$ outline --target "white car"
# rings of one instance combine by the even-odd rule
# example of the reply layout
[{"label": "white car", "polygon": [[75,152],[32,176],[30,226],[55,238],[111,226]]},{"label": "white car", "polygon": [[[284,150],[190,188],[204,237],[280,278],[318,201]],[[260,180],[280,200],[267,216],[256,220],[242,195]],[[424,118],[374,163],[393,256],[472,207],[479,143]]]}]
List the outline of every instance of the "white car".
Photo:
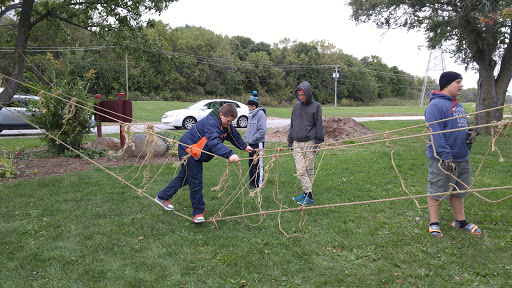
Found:
[{"label": "white car", "polygon": [[4,130],[14,130],[33,129],[37,129],[25,121],[29,113],[30,113],[28,107],[37,107],[38,97],[34,96],[22,95],[14,95],[12,99],[8,102],[2,110],[0,110],[0,133]]},{"label": "white car", "polygon": [[238,112],[238,116],[233,123],[236,126],[240,128],[247,128],[249,111],[248,106],[237,101],[221,99],[213,99],[211,100],[203,100],[196,102],[184,109],[174,110],[166,112],[162,117],[162,124],[172,126],[177,129],[183,128],[190,129],[198,121],[205,117],[216,107],[220,107],[226,103],[230,103],[234,104]]}]

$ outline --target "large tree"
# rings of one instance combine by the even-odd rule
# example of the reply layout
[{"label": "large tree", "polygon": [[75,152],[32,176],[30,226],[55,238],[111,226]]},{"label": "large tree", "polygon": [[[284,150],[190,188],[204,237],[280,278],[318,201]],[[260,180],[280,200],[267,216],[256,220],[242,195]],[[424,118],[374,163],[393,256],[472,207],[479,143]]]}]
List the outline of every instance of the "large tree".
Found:
[{"label": "large tree", "polygon": [[[481,111],[504,105],[506,93],[512,77],[512,48],[510,40],[512,29],[511,20],[494,16],[491,21],[482,21],[482,19],[496,14],[512,5],[512,0],[445,0],[435,1],[413,0],[350,0],[349,5],[352,9],[352,18],[358,23],[370,21],[374,22],[378,28],[405,28],[409,30],[421,30],[425,31],[427,41],[430,48],[436,48],[440,47],[451,54],[468,68],[475,64],[477,65],[479,74],[476,110]],[[475,125],[486,124],[503,119],[503,108],[476,114]]]},{"label": "large tree", "polygon": [[17,30],[13,44],[15,51],[11,77],[6,87],[0,94],[0,103],[9,101],[20,86],[23,79],[23,74],[25,66],[25,59],[24,54],[27,48],[32,29],[39,25],[45,25],[46,29],[51,29],[57,33],[61,32],[66,27],[61,23],[66,23],[90,31],[100,38],[107,39],[111,45],[139,46],[135,39],[139,39],[145,22],[142,17],[144,13],[154,12],[160,13],[176,0],[84,0],[80,1],[66,0],[0,0],[0,20],[5,17],[14,17]]}]

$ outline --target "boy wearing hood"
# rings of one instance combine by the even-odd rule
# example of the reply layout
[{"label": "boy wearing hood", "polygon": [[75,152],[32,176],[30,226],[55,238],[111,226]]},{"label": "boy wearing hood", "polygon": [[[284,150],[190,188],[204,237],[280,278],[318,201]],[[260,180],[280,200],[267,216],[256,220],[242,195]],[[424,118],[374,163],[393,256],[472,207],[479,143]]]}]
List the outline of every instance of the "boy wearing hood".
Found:
[{"label": "boy wearing hood", "polygon": [[313,100],[313,94],[310,82],[304,81],[295,90],[295,95],[299,101],[293,106],[290,130],[288,136],[288,147],[293,153],[297,171],[299,175],[303,191],[301,195],[292,198],[297,203],[304,206],[314,204],[312,190],[312,186],[314,178],[314,162],[315,156],[318,152],[319,144],[324,143],[324,132],[322,118],[322,109],[320,104]]},{"label": "boy wearing hood", "polygon": [[[234,146],[241,150],[251,152],[252,150],[243,140],[238,131],[234,128],[232,123],[237,117],[238,113],[235,106],[229,102],[221,107],[213,109],[206,117],[200,120],[180,138],[178,148],[178,154],[181,165],[180,171],[164,189],[160,191],[154,200],[165,209],[171,211],[175,209],[169,200],[182,187],[189,185],[192,208],[193,223],[201,223],[205,222],[204,214],[205,210],[205,203],[203,200],[203,162],[208,162],[216,155],[227,159],[233,163],[239,161],[239,157],[223,143],[226,140],[230,141]],[[183,159],[186,155],[190,155],[184,162]]]},{"label": "boy wearing hood", "polygon": [[443,237],[439,224],[439,216],[442,200],[449,200],[454,217],[453,227],[462,229],[478,236],[482,232],[475,224],[465,222],[464,200],[467,196],[467,192],[450,195],[437,195],[435,194],[451,191],[454,185],[461,191],[467,189],[471,182],[471,167],[469,161],[471,146],[476,139],[476,132],[469,128],[466,112],[462,104],[457,101],[457,97],[462,89],[462,76],[456,72],[448,71],[442,73],[439,80],[440,91],[431,91],[430,102],[425,111],[425,119],[433,133],[449,130],[462,129],[455,131],[430,135],[426,155],[430,159],[428,171],[428,205],[430,220],[429,233],[436,237]]},{"label": "boy wearing hood", "polygon": [[[259,106],[259,97],[257,91],[253,91],[253,93],[250,97],[247,103],[249,110],[249,117],[247,131],[245,135],[245,141],[250,147],[254,149],[253,151],[249,153],[249,185],[251,190],[261,187],[263,180],[263,158],[256,159],[256,162],[254,158],[258,152],[261,157],[263,154],[266,130],[266,109]],[[257,149],[260,149],[259,153]]]}]

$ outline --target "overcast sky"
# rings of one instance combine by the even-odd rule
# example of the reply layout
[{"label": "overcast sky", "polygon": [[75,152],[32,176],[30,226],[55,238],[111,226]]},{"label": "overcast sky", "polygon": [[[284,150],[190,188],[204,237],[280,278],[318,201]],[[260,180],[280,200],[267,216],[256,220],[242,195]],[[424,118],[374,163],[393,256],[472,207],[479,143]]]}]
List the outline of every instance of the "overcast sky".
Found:
[{"label": "overcast sky", "polygon": [[[408,32],[404,30],[378,30],[373,23],[358,25],[349,19],[352,10],[346,5],[346,0],[263,0],[254,1],[236,0],[181,0],[170,5],[169,9],[160,16],[154,15],[149,17],[162,20],[173,28],[186,25],[199,26],[225,36],[246,36],[257,42],[276,43],[285,38],[306,42],[317,40],[325,40],[333,44],[344,52],[360,59],[365,56],[377,55],[389,66],[396,66],[400,69],[416,76],[425,76],[429,57],[429,52],[425,47],[417,48],[426,44],[423,32]],[[449,54],[444,55],[446,70],[456,71],[462,74],[464,79],[463,83],[465,88],[475,88],[478,76],[474,71],[464,71],[464,66],[456,64]],[[437,80],[442,71],[432,71],[432,66],[429,76]]]}]

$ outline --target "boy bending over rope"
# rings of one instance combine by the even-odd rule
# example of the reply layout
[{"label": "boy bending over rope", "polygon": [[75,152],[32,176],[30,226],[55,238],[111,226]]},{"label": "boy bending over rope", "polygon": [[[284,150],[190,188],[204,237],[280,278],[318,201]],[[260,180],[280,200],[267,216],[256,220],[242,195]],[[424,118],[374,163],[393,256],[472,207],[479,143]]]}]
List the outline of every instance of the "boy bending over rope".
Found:
[{"label": "boy bending over rope", "polygon": [[231,162],[239,162],[239,157],[222,143],[226,140],[230,141],[236,148],[250,152],[254,151],[243,140],[237,130],[233,127],[232,122],[237,118],[238,114],[236,108],[233,104],[228,103],[223,105],[220,109],[214,109],[204,118],[199,121],[179,139],[178,154],[181,165],[180,173],[162,190],[158,194],[155,201],[167,210],[174,211],[174,207],[169,200],[178,190],[186,185],[189,185],[193,219],[193,223],[204,223],[205,204],[203,200],[203,162],[209,162],[216,155],[227,159]]}]

